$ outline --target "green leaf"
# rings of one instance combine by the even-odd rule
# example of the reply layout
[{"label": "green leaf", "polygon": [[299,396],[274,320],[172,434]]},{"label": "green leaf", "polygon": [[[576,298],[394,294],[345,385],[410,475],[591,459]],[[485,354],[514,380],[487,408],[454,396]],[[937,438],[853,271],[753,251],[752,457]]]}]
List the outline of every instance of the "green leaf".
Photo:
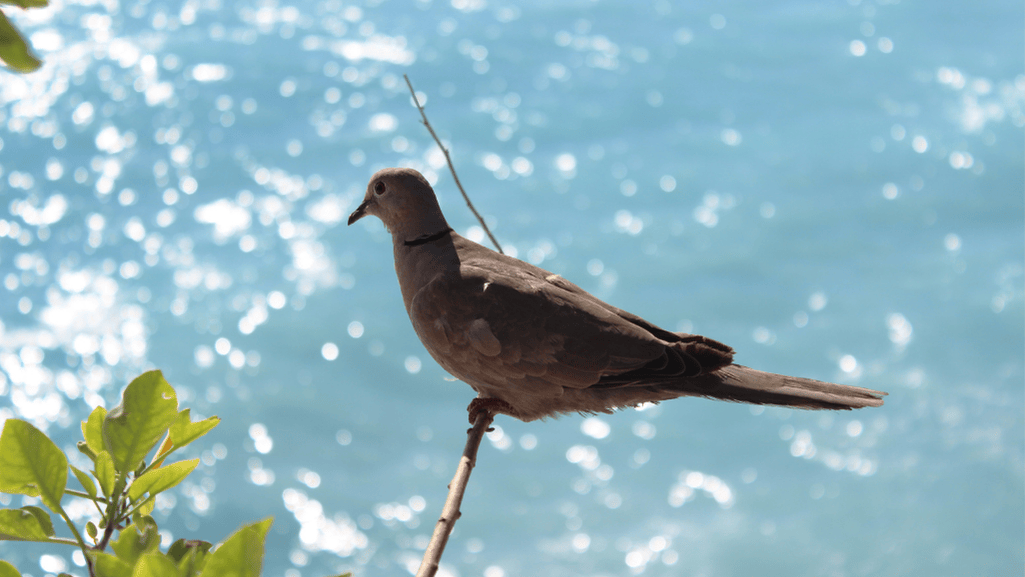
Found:
[{"label": "green leaf", "polygon": [[94,499],[97,497],[97,492],[96,487],[91,477],[85,472],[71,465],[71,469],[77,479],[87,493]]},{"label": "green leaf", "polygon": [[134,523],[140,530],[156,532],[158,528],[156,521],[152,517],[148,515],[137,514],[133,515]]},{"label": "green leaf", "polygon": [[200,540],[192,540],[180,539],[171,544],[166,555],[177,562],[183,560],[186,556],[195,552],[207,553],[212,547],[211,543]]},{"label": "green leaf", "polygon": [[106,553],[90,550],[89,554],[93,559],[93,563],[96,577],[132,577],[132,565],[112,555]]},{"label": "green leaf", "polygon": [[38,507],[29,506],[19,509],[0,509],[0,540],[37,541],[47,541],[55,534],[50,516],[44,510]]},{"label": "green leaf", "polygon": [[0,0],[0,4],[6,4],[18,6],[26,9],[31,8],[44,7],[48,5],[48,0]]},{"label": "green leaf", "polygon": [[7,419],[0,437],[0,491],[40,497],[46,506],[56,512],[61,510],[60,503],[67,482],[68,462],[62,451],[42,432],[28,422],[18,419]]},{"label": "green leaf", "polygon": [[163,462],[168,454],[174,450],[174,444],[170,438],[170,434],[169,433],[165,435],[156,452],[153,459],[148,467],[151,468],[156,468],[162,466]]},{"label": "green leaf", "polygon": [[266,534],[273,520],[270,518],[242,527],[227,539],[212,553],[207,556],[207,560],[201,574],[202,577],[258,577],[261,571],[264,552],[264,542]]},{"label": "green leaf", "polygon": [[98,530],[94,522],[89,521],[86,526],[86,531],[89,537],[96,543],[98,534]]},{"label": "green leaf", "polygon": [[142,495],[149,493],[153,496],[178,484],[198,466],[199,458],[178,462],[148,471],[134,481],[129,488],[129,496],[133,501],[139,499]]},{"label": "green leaf", "polygon": [[107,451],[101,451],[97,456],[95,463],[95,468],[94,472],[104,496],[111,499],[116,479],[116,473],[112,457]]},{"label": "green leaf", "polygon": [[155,508],[155,500],[153,496],[149,496],[143,501],[133,513],[133,521],[138,517],[150,516]]},{"label": "green leaf", "polygon": [[205,541],[180,539],[172,544],[167,552],[167,556],[176,562],[178,566],[180,575],[190,577],[196,575],[203,566],[207,555],[213,544]]},{"label": "green leaf", "polygon": [[135,565],[141,555],[158,551],[160,538],[155,524],[146,525],[141,532],[139,526],[133,524],[121,530],[118,540],[111,543],[111,547],[118,558]]},{"label": "green leaf", "polygon": [[105,450],[103,439],[103,423],[107,413],[104,407],[98,406],[93,409],[86,421],[82,421],[82,428],[83,436],[89,448],[96,454]]},{"label": "green leaf", "polygon": [[199,437],[204,435],[218,425],[221,420],[215,416],[196,422],[191,422],[190,417],[190,409],[181,410],[169,431],[171,439],[176,449],[187,445]]},{"label": "green leaf", "polygon": [[0,577],[21,577],[20,573],[13,565],[6,561],[0,560]]},{"label": "green leaf", "polygon": [[87,456],[90,460],[94,461],[96,457],[96,453],[91,449],[85,441],[80,441],[76,443],[76,448],[83,454]]},{"label": "green leaf", "polygon": [[174,389],[168,384],[159,371],[150,371],[134,379],[125,390],[121,404],[107,413],[103,425],[104,446],[113,457],[116,471],[127,474],[133,471],[142,464],[147,454],[155,447],[177,416],[177,399]]},{"label": "green leaf", "polygon": [[50,514],[41,508],[36,506],[23,506],[21,509],[30,513],[35,516],[43,530],[47,535],[52,536],[55,534]]},{"label": "green leaf", "polygon": [[158,553],[149,553],[140,557],[132,573],[132,577],[179,577],[178,569],[172,561],[165,555]]},{"label": "green leaf", "polygon": [[2,12],[0,12],[0,62],[4,63],[17,72],[28,73],[37,70],[43,63],[33,55],[25,40],[19,32]]}]

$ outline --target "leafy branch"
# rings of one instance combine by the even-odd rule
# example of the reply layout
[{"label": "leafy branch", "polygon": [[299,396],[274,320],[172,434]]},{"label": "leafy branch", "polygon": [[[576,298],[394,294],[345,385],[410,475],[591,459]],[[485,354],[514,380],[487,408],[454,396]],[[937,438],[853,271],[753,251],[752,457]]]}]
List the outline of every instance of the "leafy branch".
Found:
[{"label": "leafy branch", "polygon": [[[0,540],[41,542],[79,547],[85,557],[90,577],[130,577],[136,575],[170,577],[259,576],[262,566],[265,536],[272,522],[270,518],[244,526],[215,548],[207,541],[178,539],[164,552],[159,551],[160,537],[152,513],[157,495],[180,484],[199,464],[199,458],[164,464],[167,457],[212,430],[220,422],[217,416],[192,422],[189,409],[179,410],[176,393],[159,371],[150,371],[134,379],[123,392],[121,404],[109,411],[97,406],[82,424],[83,440],[77,447],[94,465],[88,472],[69,465],[67,457],[44,433],[24,419],[6,419],[0,438],[0,491],[38,498],[44,506],[63,520],[74,538],[57,537],[51,515],[41,507],[30,505],[15,509],[0,509]],[[90,500],[100,515],[99,525],[89,520],[84,527],[88,542],[61,504],[65,495]],[[8,562],[0,560],[0,577],[17,577],[21,574]],[[67,488],[69,468],[81,486],[81,490]]]}]

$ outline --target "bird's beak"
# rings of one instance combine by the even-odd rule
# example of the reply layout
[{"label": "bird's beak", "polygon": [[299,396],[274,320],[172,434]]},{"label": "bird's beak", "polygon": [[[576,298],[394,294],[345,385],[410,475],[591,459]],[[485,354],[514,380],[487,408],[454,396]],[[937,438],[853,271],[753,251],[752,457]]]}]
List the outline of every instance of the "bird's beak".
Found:
[{"label": "bird's beak", "polygon": [[371,199],[369,198],[362,202],[353,213],[349,216],[348,221],[348,225],[352,226],[351,225],[365,216],[368,207]]}]

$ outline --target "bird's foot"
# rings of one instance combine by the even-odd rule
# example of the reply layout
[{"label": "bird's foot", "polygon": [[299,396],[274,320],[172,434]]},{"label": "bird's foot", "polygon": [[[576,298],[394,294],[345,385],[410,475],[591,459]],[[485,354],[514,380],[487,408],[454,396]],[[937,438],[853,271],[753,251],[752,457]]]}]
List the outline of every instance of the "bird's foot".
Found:
[{"label": "bird's foot", "polygon": [[470,423],[475,424],[478,416],[482,413],[497,414],[501,413],[506,414],[515,415],[515,411],[511,405],[504,401],[496,398],[482,398],[478,397],[473,399],[467,408]]}]

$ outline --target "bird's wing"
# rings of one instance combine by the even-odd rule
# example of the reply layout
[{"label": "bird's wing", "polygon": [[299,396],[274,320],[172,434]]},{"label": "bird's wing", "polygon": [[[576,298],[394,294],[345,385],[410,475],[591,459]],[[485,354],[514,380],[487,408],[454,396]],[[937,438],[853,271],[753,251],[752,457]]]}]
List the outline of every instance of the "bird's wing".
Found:
[{"label": "bird's wing", "polygon": [[[416,293],[409,310],[415,329],[432,355],[450,372],[473,385],[584,388],[592,386],[620,386],[704,373],[729,363],[732,354],[714,352],[714,362],[702,362],[701,355],[687,355],[687,348],[701,348],[704,338],[667,332],[600,300],[563,278],[523,262],[492,252],[466,240],[459,248],[460,262],[459,273],[440,273]],[[682,340],[685,336],[699,339],[689,343]]]}]

